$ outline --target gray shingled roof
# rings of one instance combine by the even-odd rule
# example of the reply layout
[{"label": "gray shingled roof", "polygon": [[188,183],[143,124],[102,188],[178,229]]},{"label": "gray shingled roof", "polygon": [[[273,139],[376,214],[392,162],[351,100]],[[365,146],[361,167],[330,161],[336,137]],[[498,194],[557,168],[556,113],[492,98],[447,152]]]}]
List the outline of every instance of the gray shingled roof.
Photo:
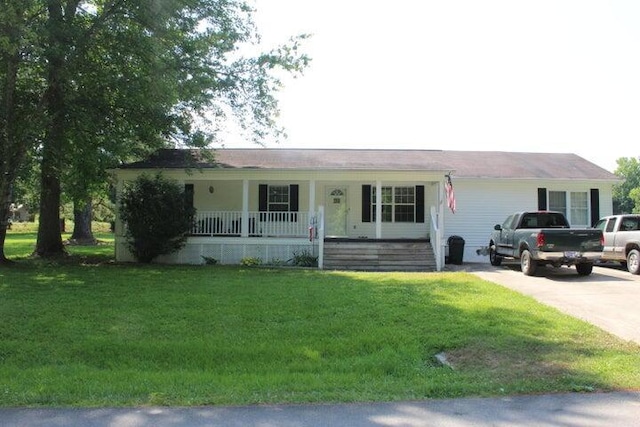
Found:
[{"label": "gray shingled roof", "polygon": [[280,149],[256,148],[254,149],[218,149],[213,152],[213,159],[202,154],[212,151],[169,149],[161,150],[143,161],[122,165],[120,169],[183,168],[200,167],[205,168],[261,169],[294,170],[361,170],[410,171],[414,170],[441,171],[452,171],[455,177],[513,178],[568,179],[619,180],[614,174],[574,154],[556,153],[532,153],[489,151],[406,150],[315,149]]}]

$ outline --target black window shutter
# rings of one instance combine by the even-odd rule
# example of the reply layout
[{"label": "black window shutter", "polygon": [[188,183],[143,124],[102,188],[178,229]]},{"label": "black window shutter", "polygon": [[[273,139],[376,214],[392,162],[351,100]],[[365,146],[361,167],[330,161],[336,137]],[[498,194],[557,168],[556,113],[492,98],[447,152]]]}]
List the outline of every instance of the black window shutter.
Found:
[{"label": "black window shutter", "polygon": [[266,212],[268,209],[268,186],[265,184],[260,184],[259,187],[259,211],[262,212]]},{"label": "black window shutter", "polygon": [[598,221],[600,217],[599,206],[599,189],[590,189],[591,209],[591,225],[593,226]]},{"label": "black window shutter", "polygon": [[299,187],[297,184],[293,184],[291,185],[290,186],[290,201],[289,203],[291,212],[298,212],[299,210]]},{"label": "black window shutter", "polygon": [[362,222],[364,223],[371,222],[371,185],[362,185]]},{"label": "black window shutter", "polygon": [[185,201],[185,205],[188,207],[193,207],[194,205],[194,185],[192,184],[185,184],[184,187]]},{"label": "black window shutter", "polygon": [[538,188],[538,210],[544,211],[547,210],[547,189],[545,188]]},{"label": "black window shutter", "polygon": [[415,187],[415,193],[416,199],[415,197],[416,209],[416,223],[425,223],[425,199],[424,201],[425,193],[425,188],[422,184]]}]

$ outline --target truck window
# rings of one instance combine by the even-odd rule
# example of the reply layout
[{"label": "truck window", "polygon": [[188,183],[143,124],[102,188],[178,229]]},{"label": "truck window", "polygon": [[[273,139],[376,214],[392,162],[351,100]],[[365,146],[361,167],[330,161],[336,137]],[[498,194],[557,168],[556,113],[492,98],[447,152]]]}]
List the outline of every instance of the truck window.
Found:
[{"label": "truck window", "polygon": [[606,232],[613,232],[615,227],[616,219],[617,218],[610,218],[608,221],[606,228]]},{"label": "truck window", "polygon": [[639,224],[638,218],[632,217],[626,217],[628,218],[623,218],[621,226],[620,231],[634,231],[639,229],[638,226],[638,222]]},{"label": "truck window", "polygon": [[522,219],[521,224],[521,228],[538,228],[538,216],[535,214],[526,214]]},{"label": "truck window", "polygon": [[511,229],[512,227],[512,223],[514,219],[514,215],[510,215],[503,223],[502,226],[503,229]]},{"label": "truck window", "polygon": [[541,218],[542,222],[541,227],[551,228],[556,227],[568,227],[569,225],[565,218],[562,214],[554,213],[550,213],[545,215]]},{"label": "truck window", "polygon": [[601,219],[597,221],[593,228],[598,229],[604,232],[605,230],[605,226],[607,226],[607,220],[605,219]]}]

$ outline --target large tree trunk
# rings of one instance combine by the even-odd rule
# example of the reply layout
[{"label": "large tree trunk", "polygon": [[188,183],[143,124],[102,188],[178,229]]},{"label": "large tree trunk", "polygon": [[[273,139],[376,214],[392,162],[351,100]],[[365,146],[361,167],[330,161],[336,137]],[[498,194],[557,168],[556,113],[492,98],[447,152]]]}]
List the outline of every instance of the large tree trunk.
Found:
[{"label": "large tree trunk", "polygon": [[65,254],[65,248],[62,242],[60,217],[59,213],[61,188],[60,181],[54,165],[55,159],[49,158],[54,155],[50,153],[46,154],[46,146],[43,152],[41,179],[41,196],[38,233],[35,254],[42,257],[55,257]]},{"label": "large tree trunk", "polygon": [[14,25],[6,25],[2,29],[8,43],[3,50],[4,55],[0,58],[0,62],[4,67],[0,98],[2,101],[0,105],[0,264],[6,264],[10,263],[5,254],[5,243],[8,225],[9,209],[11,201],[11,190],[17,171],[21,165],[25,150],[25,139],[17,136],[17,129],[22,127],[16,123],[17,108],[15,100],[18,70],[21,62],[20,50],[21,26],[24,9],[16,8],[14,3],[13,8],[3,11],[6,13],[13,12]]},{"label": "large tree trunk", "polygon": [[90,197],[88,200],[83,203],[79,202],[74,202],[74,227],[72,235],[70,239],[74,242],[81,245],[93,245],[97,243],[92,232],[92,201]]},{"label": "large tree trunk", "polygon": [[9,261],[6,257],[4,248],[8,225],[8,220],[10,212],[11,194],[11,187],[13,183],[13,175],[10,169],[11,165],[7,159],[10,143],[5,128],[0,143],[0,155],[2,155],[2,159],[0,161],[0,264],[8,264]]},{"label": "large tree trunk", "polygon": [[64,85],[65,60],[64,19],[60,1],[50,0],[48,4],[49,18],[48,22],[49,38],[49,48],[46,54],[48,63],[47,89],[45,95],[45,100],[47,115],[46,133],[43,143],[41,169],[41,198],[39,224],[35,254],[42,257],[54,257],[66,254],[62,243],[59,211],[60,207],[61,187],[60,179],[64,152],[65,124],[66,116],[65,112]]},{"label": "large tree trunk", "polygon": [[8,206],[4,202],[0,207],[0,265],[8,264],[12,262],[6,257],[4,248],[8,225],[8,221],[7,220],[9,212]]}]

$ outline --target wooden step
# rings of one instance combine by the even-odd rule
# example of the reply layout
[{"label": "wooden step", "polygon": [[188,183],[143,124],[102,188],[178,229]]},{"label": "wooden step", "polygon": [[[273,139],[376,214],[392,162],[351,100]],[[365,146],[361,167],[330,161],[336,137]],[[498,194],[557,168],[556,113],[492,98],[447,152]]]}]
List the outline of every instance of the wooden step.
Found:
[{"label": "wooden step", "polygon": [[436,261],[429,241],[399,240],[390,241],[378,240],[338,241],[326,240],[324,248],[324,268],[338,270],[379,271],[436,271]]}]

